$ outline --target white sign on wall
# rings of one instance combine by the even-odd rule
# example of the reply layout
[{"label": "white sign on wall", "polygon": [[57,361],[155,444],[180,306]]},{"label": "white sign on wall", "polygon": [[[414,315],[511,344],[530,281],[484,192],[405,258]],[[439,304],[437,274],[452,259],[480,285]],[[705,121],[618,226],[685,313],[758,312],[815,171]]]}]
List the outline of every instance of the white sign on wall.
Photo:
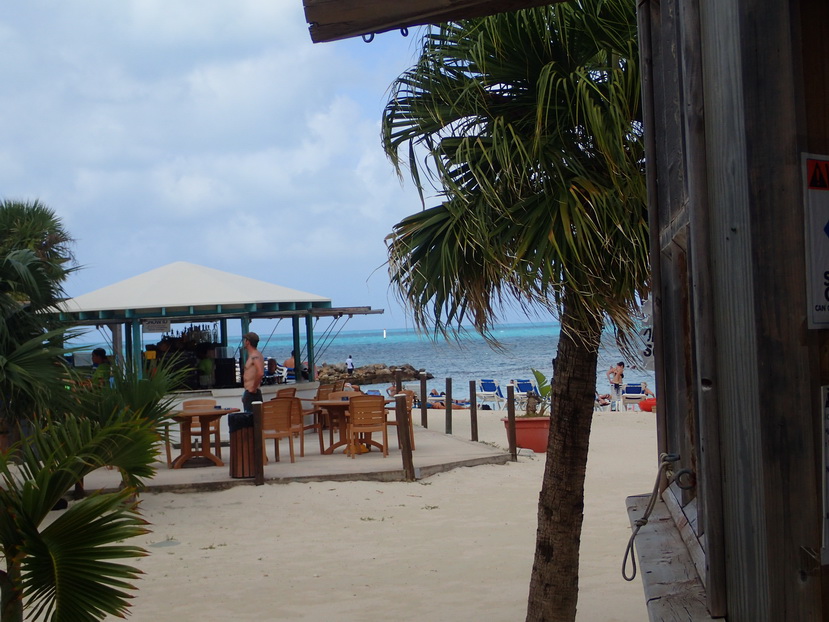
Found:
[{"label": "white sign on wall", "polygon": [[142,321],[143,330],[147,333],[166,333],[170,331],[171,323],[169,319],[148,319]]},{"label": "white sign on wall", "polygon": [[809,328],[829,328],[829,156],[817,155],[802,153],[802,167],[805,207],[804,211],[805,221],[807,287],[807,315]]}]

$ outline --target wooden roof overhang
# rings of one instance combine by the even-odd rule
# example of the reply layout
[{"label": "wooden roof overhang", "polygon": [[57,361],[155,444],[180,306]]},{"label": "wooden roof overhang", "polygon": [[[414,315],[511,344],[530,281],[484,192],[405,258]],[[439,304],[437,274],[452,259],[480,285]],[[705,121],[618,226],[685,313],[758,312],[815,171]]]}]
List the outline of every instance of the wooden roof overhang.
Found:
[{"label": "wooden roof overhang", "polygon": [[479,17],[504,12],[557,3],[550,0],[303,0],[306,18],[312,41],[316,43],[326,42],[420,25],[440,23],[460,19]]}]

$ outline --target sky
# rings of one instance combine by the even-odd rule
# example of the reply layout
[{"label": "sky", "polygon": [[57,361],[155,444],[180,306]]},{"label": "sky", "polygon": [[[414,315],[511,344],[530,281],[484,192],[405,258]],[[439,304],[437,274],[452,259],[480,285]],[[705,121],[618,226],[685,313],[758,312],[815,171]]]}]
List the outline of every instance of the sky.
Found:
[{"label": "sky", "polygon": [[384,238],[402,218],[422,208],[411,180],[400,181],[380,147],[380,118],[392,82],[415,62],[419,30],[404,38],[399,31],[380,34],[368,45],[361,38],[313,45],[299,0],[31,0],[0,3],[0,147],[0,198],[43,202],[57,213],[76,242],[73,250],[82,269],[69,279],[66,289],[70,296],[81,295],[175,261],[186,261],[328,297],[334,306],[364,306],[385,309],[384,316],[355,317],[347,329],[410,327],[408,316],[389,289]]}]

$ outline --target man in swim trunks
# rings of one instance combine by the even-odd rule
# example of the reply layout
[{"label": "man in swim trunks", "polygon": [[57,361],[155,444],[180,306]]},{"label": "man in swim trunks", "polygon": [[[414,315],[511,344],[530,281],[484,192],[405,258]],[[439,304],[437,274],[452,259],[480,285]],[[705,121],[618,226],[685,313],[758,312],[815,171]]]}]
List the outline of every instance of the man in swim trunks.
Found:
[{"label": "man in swim trunks", "polygon": [[264,372],[264,360],[262,355],[257,348],[259,341],[259,336],[254,332],[248,332],[243,337],[243,345],[246,351],[247,356],[244,367],[243,378],[244,392],[242,398],[243,410],[246,412],[252,412],[252,403],[256,401],[263,401],[262,394],[260,388]]}]

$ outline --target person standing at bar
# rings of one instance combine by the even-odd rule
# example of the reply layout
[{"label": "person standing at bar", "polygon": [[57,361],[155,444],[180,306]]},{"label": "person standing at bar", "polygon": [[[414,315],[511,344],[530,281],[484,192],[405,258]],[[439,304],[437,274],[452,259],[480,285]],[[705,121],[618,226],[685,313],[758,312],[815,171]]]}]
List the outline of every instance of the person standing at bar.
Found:
[{"label": "person standing at bar", "polygon": [[264,360],[262,355],[257,348],[259,341],[259,336],[254,332],[248,332],[243,337],[243,345],[247,354],[243,375],[244,392],[242,398],[243,410],[246,412],[252,412],[252,403],[256,401],[263,401],[262,395],[260,387],[264,374]]}]

